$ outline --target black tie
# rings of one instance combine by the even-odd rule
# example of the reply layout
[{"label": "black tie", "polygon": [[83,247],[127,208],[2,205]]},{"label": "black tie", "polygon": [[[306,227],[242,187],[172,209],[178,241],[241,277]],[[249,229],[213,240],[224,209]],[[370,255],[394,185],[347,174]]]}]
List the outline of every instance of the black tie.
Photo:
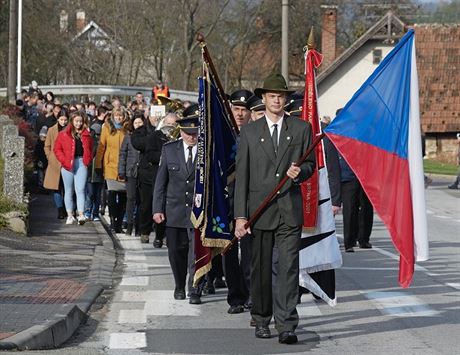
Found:
[{"label": "black tie", "polygon": [[193,168],[193,158],[192,151],[193,147],[191,146],[189,146],[188,149],[188,158],[186,163],[186,167],[189,174],[192,172]]},{"label": "black tie", "polygon": [[277,154],[278,144],[278,135],[277,124],[273,124],[273,127],[272,140],[275,152],[275,154]]}]

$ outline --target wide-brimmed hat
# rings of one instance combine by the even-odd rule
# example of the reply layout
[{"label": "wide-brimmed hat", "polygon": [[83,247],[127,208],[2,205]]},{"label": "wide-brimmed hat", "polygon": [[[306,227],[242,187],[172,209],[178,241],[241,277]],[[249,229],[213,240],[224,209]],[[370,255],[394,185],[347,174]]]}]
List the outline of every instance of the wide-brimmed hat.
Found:
[{"label": "wide-brimmed hat", "polygon": [[282,75],[278,73],[279,74],[273,74],[266,78],[265,80],[262,88],[256,88],[254,91],[255,95],[261,97],[262,94],[266,92],[282,92],[287,94],[288,95],[294,92],[294,90],[289,90],[287,86],[286,81]]}]

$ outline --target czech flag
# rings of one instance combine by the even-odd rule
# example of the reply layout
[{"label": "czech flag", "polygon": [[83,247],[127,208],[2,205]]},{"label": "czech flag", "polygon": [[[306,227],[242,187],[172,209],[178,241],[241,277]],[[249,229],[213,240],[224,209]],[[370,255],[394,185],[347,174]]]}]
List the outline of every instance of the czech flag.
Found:
[{"label": "czech flag", "polygon": [[428,247],[420,125],[418,84],[415,49],[414,30],[409,30],[394,49],[390,52],[325,131],[327,135],[342,155],[358,178],[375,209],[389,230],[393,243],[400,254],[399,282],[402,287],[408,287],[412,281],[415,261],[423,261],[428,259]]}]

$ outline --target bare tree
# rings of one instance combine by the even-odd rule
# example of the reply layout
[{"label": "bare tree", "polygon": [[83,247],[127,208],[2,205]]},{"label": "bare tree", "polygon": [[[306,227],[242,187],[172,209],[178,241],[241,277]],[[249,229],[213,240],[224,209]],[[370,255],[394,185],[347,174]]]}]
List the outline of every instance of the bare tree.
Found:
[{"label": "bare tree", "polygon": [[182,89],[189,90],[192,71],[195,61],[193,54],[198,45],[196,38],[196,33],[202,32],[206,39],[213,31],[219,22],[224,11],[230,0],[224,0],[212,2],[201,0],[176,0],[180,10],[178,19],[182,27],[182,47],[185,58]]}]

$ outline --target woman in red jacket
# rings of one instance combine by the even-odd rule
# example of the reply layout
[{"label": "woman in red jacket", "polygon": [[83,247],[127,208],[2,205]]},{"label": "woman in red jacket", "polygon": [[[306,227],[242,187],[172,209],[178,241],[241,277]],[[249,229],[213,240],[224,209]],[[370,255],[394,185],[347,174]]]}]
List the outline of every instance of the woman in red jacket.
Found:
[{"label": "woman in red jacket", "polygon": [[77,198],[78,224],[83,225],[86,221],[84,214],[85,190],[88,166],[92,159],[92,140],[87,125],[87,118],[85,113],[78,111],[74,111],[70,116],[70,121],[66,129],[60,132],[57,138],[54,148],[54,152],[56,157],[62,166],[61,171],[65,189],[64,200],[68,217],[67,218],[66,224],[72,224],[76,221],[73,215],[74,207],[73,195],[74,189]]}]

